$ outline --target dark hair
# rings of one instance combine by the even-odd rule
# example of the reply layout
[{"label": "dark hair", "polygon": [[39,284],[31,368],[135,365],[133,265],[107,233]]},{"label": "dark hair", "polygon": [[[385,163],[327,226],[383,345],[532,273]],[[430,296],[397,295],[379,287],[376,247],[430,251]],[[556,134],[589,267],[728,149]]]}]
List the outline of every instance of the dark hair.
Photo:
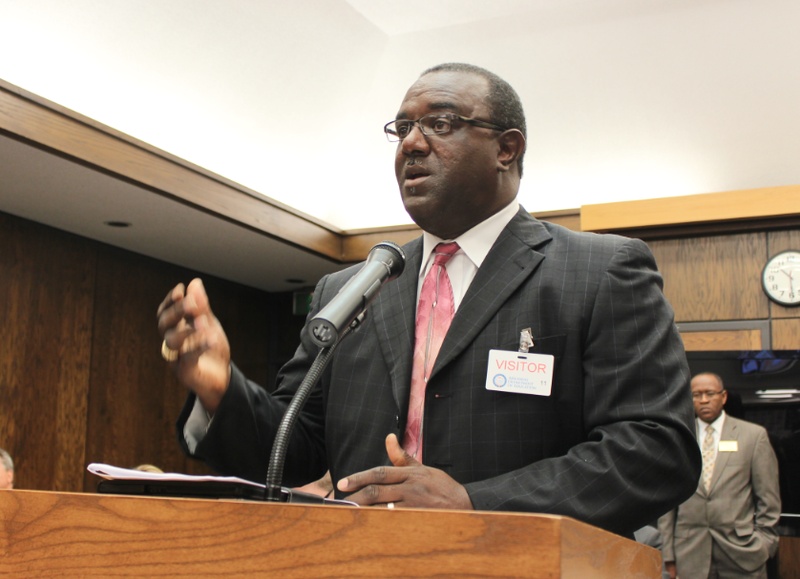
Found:
[{"label": "dark hair", "polygon": [[725,388],[724,385],[722,378],[718,375],[712,372],[708,372],[707,371],[696,374],[694,377],[696,377],[706,375],[715,378],[722,390],[720,391],[724,391]]},{"label": "dark hair", "polygon": [[[517,93],[507,82],[495,74],[483,68],[474,65],[463,63],[444,63],[430,68],[423,72],[420,76],[438,72],[454,72],[478,75],[486,79],[489,85],[489,94],[487,99],[490,110],[490,122],[509,129],[518,129],[527,140],[526,123],[521,102]],[[524,150],[517,161],[520,177],[522,174]]]}]

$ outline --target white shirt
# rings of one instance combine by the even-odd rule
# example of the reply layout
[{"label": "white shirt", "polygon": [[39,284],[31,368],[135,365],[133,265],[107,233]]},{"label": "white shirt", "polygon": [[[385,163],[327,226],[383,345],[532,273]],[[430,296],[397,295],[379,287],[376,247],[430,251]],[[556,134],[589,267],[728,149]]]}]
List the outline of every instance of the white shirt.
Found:
[{"label": "white shirt", "polygon": [[[448,262],[445,267],[451,282],[454,300],[454,306],[457,310],[479,268],[502,231],[519,210],[519,203],[515,200],[497,213],[472,228],[454,240],[459,244],[460,249]],[[207,412],[196,398],[194,407],[184,427],[184,437],[190,452],[194,454],[197,444],[204,438],[211,421]],[[447,241],[423,231],[423,257],[417,285],[417,304],[419,300],[422,283],[426,274],[433,264],[433,250],[440,242]]]},{"label": "white shirt", "polygon": [[481,265],[502,231],[513,218],[519,210],[519,203],[515,200],[502,210],[475,226],[455,239],[445,240],[427,232],[423,232],[423,254],[417,287],[417,304],[424,279],[433,264],[433,250],[439,243],[454,241],[459,244],[460,249],[447,263],[445,267],[452,286],[455,310],[457,310],[462,300]]},{"label": "white shirt", "polygon": [[714,442],[714,462],[717,456],[721,434],[724,425],[725,415],[724,409],[718,418],[714,420],[711,424],[707,424],[699,418],[696,418],[696,422],[698,435],[698,445],[702,453],[703,444],[708,426],[713,426],[714,430],[712,434]]}]

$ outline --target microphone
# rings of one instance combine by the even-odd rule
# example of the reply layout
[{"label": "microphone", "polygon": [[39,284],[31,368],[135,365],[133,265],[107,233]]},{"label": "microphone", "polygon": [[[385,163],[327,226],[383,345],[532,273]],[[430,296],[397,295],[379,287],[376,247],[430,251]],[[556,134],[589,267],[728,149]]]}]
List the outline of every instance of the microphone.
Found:
[{"label": "microphone", "polygon": [[396,278],[402,273],[405,263],[405,254],[398,245],[389,241],[382,241],[371,249],[362,269],[351,278],[325,307],[309,321],[306,330],[310,338],[316,345],[324,348],[333,345],[344,330],[359,316],[364,312],[377,295],[385,283]]}]

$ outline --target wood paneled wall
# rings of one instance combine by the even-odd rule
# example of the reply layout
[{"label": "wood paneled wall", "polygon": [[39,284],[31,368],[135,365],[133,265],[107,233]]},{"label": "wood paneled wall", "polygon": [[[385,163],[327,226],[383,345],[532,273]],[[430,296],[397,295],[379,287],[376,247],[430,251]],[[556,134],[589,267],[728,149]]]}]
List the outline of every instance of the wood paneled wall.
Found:
[{"label": "wood paneled wall", "polygon": [[[647,241],[655,256],[665,284],[664,292],[676,312],[676,322],[705,322],[771,320],[771,345],[773,349],[800,349],[800,308],[786,308],[773,303],[765,295],[761,286],[761,274],[768,257],[787,249],[800,247],[800,230],[751,232],[726,235],[711,235]],[[687,333],[685,341],[687,349],[757,349],[762,346],[757,332],[742,330],[734,335],[729,328],[718,332]]]},{"label": "wood paneled wall", "polygon": [[[174,422],[187,394],[160,357],[160,341],[156,326],[155,309],[172,286],[196,277],[197,273],[15,217],[0,213],[0,428],[0,446],[9,451],[15,461],[15,487],[25,489],[93,492],[98,479],[84,471],[86,463],[103,462],[129,467],[146,462],[170,471],[196,473],[210,472],[203,464],[184,458],[175,441]],[[275,369],[292,354],[303,319],[291,315],[291,295],[266,293],[226,281],[203,276],[215,313],[227,331],[235,362],[254,380],[266,385]]]},{"label": "wood paneled wall", "polygon": [[15,483],[20,487],[33,483],[35,488],[58,490],[80,490],[84,475],[80,470],[85,454],[94,300],[93,288],[97,267],[97,255],[88,240],[63,234],[0,214],[0,353],[0,446],[6,449],[15,461]]},{"label": "wood paneled wall", "polygon": [[765,234],[724,235],[648,242],[654,254],[665,281],[664,292],[676,312],[676,321],[683,322],[762,319],[769,315],[768,300],[761,290],[760,281],[761,271],[767,255]]}]

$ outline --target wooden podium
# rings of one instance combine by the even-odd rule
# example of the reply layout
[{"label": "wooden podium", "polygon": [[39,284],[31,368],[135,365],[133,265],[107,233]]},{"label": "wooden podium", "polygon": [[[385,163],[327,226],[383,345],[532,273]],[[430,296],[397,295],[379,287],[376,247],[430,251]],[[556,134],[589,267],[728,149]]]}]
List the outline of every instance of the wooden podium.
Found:
[{"label": "wooden podium", "polygon": [[658,579],[662,575],[659,551],[565,517],[485,512],[383,509],[184,499],[167,499],[12,490],[0,492],[0,577],[39,579],[51,577],[222,578],[390,578],[435,577],[439,578]]}]

